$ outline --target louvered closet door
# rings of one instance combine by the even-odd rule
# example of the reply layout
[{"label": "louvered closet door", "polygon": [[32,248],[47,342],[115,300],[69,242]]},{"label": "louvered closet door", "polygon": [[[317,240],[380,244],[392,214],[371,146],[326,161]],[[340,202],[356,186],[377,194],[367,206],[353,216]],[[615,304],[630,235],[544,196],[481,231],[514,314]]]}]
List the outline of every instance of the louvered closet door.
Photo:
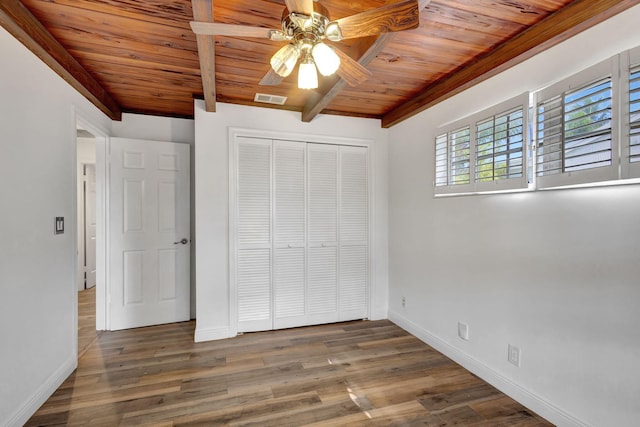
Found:
[{"label": "louvered closet door", "polygon": [[340,178],[339,265],[339,287],[340,321],[350,320],[368,317],[368,300],[369,266],[368,261],[369,205],[368,196],[369,192],[368,183],[368,156],[367,149],[363,147],[340,147]]},{"label": "louvered closet door", "polygon": [[338,162],[339,146],[317,144],[307,144],[308,159],[307,186],[308,209],[307,214],[308,233],[307,235],[308,243],[307,283],[308,291],[308,324],[325,323],[339,321],[338,290],[338,248],[337,244],[338,232]]},{"label": "louvered closet door", "polygon": [[237,226],[236,255],[236,278],[238,309],[238,331],[243,332],[272,329],[272,289],[271,284],[272,246],[271,216],[272,212],[271,169],[271,141],[251,138],[238,138],[236,144],[236,222]]},{"label": "louvered closet door", "polygon": [[274,329],[293,327],[307,324],[306,309],[307,294],[306,289],[306,217],[305,213],[306,207],[305,193],[306,181],[306,144],[297,142],[273,141],[274,181],[274,308]]}]

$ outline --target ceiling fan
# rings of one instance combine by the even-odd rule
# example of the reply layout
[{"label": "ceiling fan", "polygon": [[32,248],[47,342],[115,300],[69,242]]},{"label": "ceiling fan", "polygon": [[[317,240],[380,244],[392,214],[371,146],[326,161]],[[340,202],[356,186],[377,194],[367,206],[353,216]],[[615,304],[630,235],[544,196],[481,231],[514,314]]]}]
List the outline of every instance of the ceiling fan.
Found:
[{"label": "ceiling fan", "polygon": [[272,29],[232,24],[210,22],[192,21],[190,25],[195,34],[258,38],[264,38],[274,41],[284,41],[288,42],[272,56],[270,62],[271,68],[261,81],[260,85],[277,85],[295,69],[296,64],[300,62],[298,73],[298,87],[302,89],[313,89],[318,87],[317,71],[325,77],[336,73],[352,87],[364,82],[370,75],[370,71],[339,49],[330,47],[324,41],[338,42],[345,39],[357,38],[413,29],[419,27],[419,11],[418,0],[405,0],[332,21],[327,9],[315,0],[285,0],[286,7],[282,14],[282,29]]}]

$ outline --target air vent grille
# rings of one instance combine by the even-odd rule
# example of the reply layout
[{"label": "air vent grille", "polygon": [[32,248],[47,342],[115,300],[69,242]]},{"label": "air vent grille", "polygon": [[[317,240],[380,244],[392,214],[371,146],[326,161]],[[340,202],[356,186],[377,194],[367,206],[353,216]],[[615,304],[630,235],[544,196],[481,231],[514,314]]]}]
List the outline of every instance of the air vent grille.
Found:
[{"label": "air vent grille", "polygon": [[280,105],[284,105],[288,97],[273,95],[258,93],[256,93],[254,100],[256,102],[266,103]]}]

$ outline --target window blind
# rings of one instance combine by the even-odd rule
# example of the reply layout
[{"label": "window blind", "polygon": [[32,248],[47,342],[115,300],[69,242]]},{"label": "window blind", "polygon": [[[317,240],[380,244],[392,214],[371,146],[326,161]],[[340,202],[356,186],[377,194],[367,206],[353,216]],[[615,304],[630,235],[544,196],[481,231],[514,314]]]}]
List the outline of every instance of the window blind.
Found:
[{"label": "window blind", "polygon": [[523,112],[522,107],[486,119],[476,124],[476,157],[475,178],[476,182],[495,181],[493,180],[523,177],[523,143],[524,139]]},{"label": "window blind", "polygon": [[612,79],[608,77],[598,81],[564,93],[539,103],[537,107],[537,130],[538,136],[537,159],[537,176],[544,176],[611,165],[612,161]]},{"label": "window blind", "polygon": [[630,69],[629,86],[629,162],[640,162],[640,65],[634,67]]},{"label": "window blind", "polygon": [[440,135],[436,139],[436,171],[435,186],[470,184],[470,140],[471,136],[470,127],[466,127]]}]

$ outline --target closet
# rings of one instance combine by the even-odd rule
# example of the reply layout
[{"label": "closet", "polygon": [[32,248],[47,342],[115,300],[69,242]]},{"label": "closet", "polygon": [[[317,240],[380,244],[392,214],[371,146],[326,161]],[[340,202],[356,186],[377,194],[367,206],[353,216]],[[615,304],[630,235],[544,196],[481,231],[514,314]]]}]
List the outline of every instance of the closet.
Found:
[{"label": "closet", "polygon": [[369,299],[369,197],[368,147],[279,140],[237,136],[233,143],[231,226],[231,270],[232,290],[236,290],[238,332],[275,329],[358,319],[368,317]]}]

